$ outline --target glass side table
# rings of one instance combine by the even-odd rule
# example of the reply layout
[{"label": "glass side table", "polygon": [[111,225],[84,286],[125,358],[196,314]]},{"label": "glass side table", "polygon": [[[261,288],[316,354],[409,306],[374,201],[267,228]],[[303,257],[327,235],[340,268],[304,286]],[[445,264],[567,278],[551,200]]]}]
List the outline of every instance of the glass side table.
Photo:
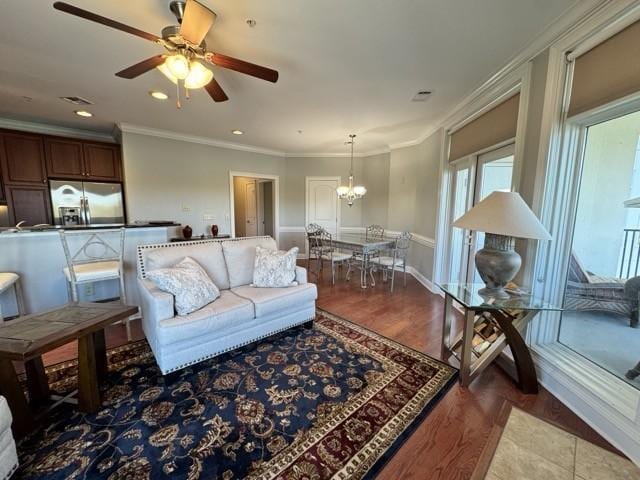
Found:
[{"label": "glass side table", "polygon": [[[562,309],[527,294],[515,294],[506,300],[481,295],[477,292],[483,288],[484,284],[456,283],[438,284],[444,293],[445,299],[441,352],[442,359],[446,360],[452,355],[460,362],[460,381],[463,386],[468,386],[504,349],[508,344],[513,355],[518,377],[519,387],[524,393],[531,394],[538,393],[537,374],[528,348],[523,338],[528,324],[540,311],[558,311]],[[464,309],[464,318],[461,332],[452,340],[451,335],[451,322],[455,300]]]}]

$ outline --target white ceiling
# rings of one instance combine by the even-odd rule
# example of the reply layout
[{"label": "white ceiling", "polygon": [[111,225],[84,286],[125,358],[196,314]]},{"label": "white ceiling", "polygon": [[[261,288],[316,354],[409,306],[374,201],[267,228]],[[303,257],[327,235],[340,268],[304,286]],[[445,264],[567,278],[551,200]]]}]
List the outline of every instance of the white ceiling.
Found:
[{"label": "white ceiling", "polygon": [[[37,0],[3,1],[0,42],[0,116],[110,132],[116,123],[126,123],[288,152],[343,152],[347,133],[358,133],[357,149],[370,151],[417,139],[432,126],[433,122],[512,58],[575,2],[566,0],[200,0],[219,15],[206,43],[215,51],[277,69],[281,78],[276,85],[216,67],[214,73],[231,100],[215,104],[203,90],[195,92],[179,111],[174,106],[175,87],[156,70],[130,81],[113,76],[115,72],[162,51],[159,45],[53,10],[51,1]],[[155,34],[175,20],[168,8],[169,0],[66,0],[72,4]],[[96,103],[88,108],[96,115],[87,121],[73,115],[74,106],[57,98],[72,95],[84,97]],[[426,103],[410,102],[415,93],[425,88],[435,92]],[[157,102],[146,93],[157,88],[171,95],[171,101]],[[249,29],[244,20],[254,18],[258,26]],[[229,133],[236,128],[246,131],[242,138]]]}]

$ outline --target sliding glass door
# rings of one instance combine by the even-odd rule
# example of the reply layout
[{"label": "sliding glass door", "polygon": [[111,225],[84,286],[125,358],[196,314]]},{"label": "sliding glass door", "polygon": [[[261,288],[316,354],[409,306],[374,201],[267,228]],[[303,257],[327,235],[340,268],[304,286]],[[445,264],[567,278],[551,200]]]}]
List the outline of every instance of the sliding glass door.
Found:
[{"label": "sliding glass door", "polygon": [[[451,223],[495,190],[508,191],[512,189],[514,157],[514,145],[510,144],[478,155],[471,155],[453,164],[450,215]],[[465,282],[481,283],[482,281],[475,268],[474,255],[484,245],[484,234],[480,232],[471,232],[455,227],[450,227],[449,271],[448,278],[449,282]]]}]

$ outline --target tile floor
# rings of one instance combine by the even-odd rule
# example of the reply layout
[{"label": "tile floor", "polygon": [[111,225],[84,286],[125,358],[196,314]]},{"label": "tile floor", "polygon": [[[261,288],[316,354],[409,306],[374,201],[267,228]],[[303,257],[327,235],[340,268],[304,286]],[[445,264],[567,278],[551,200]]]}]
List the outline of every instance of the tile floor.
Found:
[{"label": "tile floor", "polygon": [[486,476],[486,480],[510,480],[515,479],[534,480],[640,480],[640,469],[628,460],[600,448],[546,422],[513,407]]}]

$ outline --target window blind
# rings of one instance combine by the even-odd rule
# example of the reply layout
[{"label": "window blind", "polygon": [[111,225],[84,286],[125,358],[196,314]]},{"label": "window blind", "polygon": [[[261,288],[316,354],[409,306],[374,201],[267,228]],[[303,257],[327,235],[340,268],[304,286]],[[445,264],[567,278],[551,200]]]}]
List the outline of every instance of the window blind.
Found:
[{"label": "window blind", "polygon": [[515,137],[516,133],[520,94],[516,94],[485,113],[450,135],[450,143],[449,160],[452,161],[492,146]]},{"label": "window blind", "polygon": [[572,86],[568,116],[572,116],[587,111],[628,95],[640,90],[640,31],[640,22],[636,22],[575,59]]}]

